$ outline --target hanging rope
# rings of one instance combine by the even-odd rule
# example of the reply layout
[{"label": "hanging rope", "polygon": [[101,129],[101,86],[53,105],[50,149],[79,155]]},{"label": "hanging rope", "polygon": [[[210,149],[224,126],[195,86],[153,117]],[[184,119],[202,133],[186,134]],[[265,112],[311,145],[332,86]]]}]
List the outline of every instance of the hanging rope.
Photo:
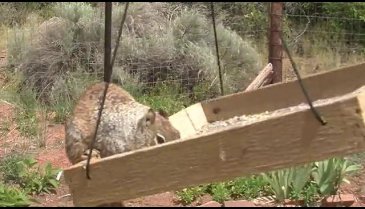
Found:
[{"label": "hanging rope", "polygon": [[117,51],[121,37],[123,26],[126,18],[127,12],[129,6],[129,2],[127,2],[125,8],[121,23],[120,28],[118,32],[118,36],[112,59],[111,58],[111,40],[112,6],[112,2],[105,2],[105,42],[104,49],[105,47],[104,56],[104,77],[105,87],[101,103],[101,107],[99,108],[98,115],[96,123],[96,128],[89,150],[86,167],[86,178],[91,179],[89,174],[90,172],[90,162],[93,149],[95,145],[97,134],[98,129],[101,121],[102,112],[104,107],[107,92],[110,84],[113,67]]},{"label": "hanging rope", "polygon": [[221,95],[223,96],[224,94],[223,83],[221,67],[220,62],[219,52],[217,36],[216,27],[215,19],[214,6],[212,1],[211,3],[211,14],[212,18],[213,26],[215,41],[216,52],[218,68],[219,70],[219,77],[220,85]]},{"label": "hanging rope", "polygon": [[292,66],[297,78],[298,82],[305,97],[309,105],[311,110],[315,117],[322,125],[326,125],[327,123],[324,118],[320,114],[317,110],[318,109],[314,108],[313,104],[309,96],[303,83],[302,79],[300,75],[297,67],[294,61],[288,48],[287,44],[284,39],[282,34],[282,32],[280,36],[284,47]]}]

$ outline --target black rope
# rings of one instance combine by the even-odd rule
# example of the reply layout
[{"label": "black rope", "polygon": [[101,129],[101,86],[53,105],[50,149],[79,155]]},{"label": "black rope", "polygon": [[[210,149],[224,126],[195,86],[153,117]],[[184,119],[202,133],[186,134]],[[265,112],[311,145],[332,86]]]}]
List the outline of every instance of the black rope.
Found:
[{"label": "black rope", "polygon": [[129,2],[126,3],[125,10],[122,19],[116,43],[116,47],[115,47],[112,60],[111,59],[111,39],[112,7],[112,2],[105,2],[105,36],[104,67],[104,75],[105,87],[102,99],[101,106],[98,112],[98,117],[96,123],[96,129],[94,134],[93,139],[90,145],[86,167],[86,175],[88,179],[91,179],[89,174],[90,166],[91,155],[96,142],[97,132],[101,121],[102,111],[103,111],[107,93],[111,79],[112,72],[113,66],[120,40],[123,26],[125,21],[128,8]]},{"label": "black rope", "polygon": [[110,64],[111,60],[111,43],[112,23],[112,2],[105,2],[105,31],[104,35],[105,39],[104,46],[104,82],[109,83],[111,79],[112,71]]},{"label": "black rope", "polygon": [[219,70],[219,75],[220,85],[221,95],[223,96],[224,94],[223,83],[221,67],[220,62],[219,52],[217,36],[216,27],[215,19],[214,6],[212,1],[211,3],[211,14],[212,18],[213,26],[215,41],[216,50],[217,62]]},{"label": "black rope", "polygon": [[299,73],[298,69],[291,55],[286,42],[285,41],[282,34],[281,35],[281,39],[285,50],[287,54],[292,66],[298,80],[298,82],[305,97],[309,105],[311,110],[315,117],[322,125],[326,125],[327,123],[323,117],[317,110],[318,109],[314,108],[313,104],[307,92],[301,77]]}]

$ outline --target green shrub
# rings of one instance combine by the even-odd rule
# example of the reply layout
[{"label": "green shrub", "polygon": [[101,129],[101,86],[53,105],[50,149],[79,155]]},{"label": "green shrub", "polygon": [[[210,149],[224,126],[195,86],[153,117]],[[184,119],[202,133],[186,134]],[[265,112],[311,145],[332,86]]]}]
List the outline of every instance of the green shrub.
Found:
[{"label": "green shrub", "polygon": [[182,190],[175,192],[181,202],[186,205],[191,203],[204,194],[208,194],[212,196],[213,200],[221,203],[226,200],[233,199],[242,199],[240,198],[248,199],[252,199],[270,194],[271,194],[268,187],[268,183],[260,176],[250,176],[252,177],[238,178],[230,181],[213,183],[194,187],[186,188]]},{"label": "green shrub", "polygon": [[197,187],[186,188],[180,191],[177,191],[176,194],[178,198],[178,199],[183,205],[187,205],[191,203],[206,192],[206,187],[204,186],[195,186]]},{"label": "green shrub", "polygon": [[325,197],[336,194],[340,184],[344,182],[349,183],[347,179],[345,178],[348,174],[360,169],[360,165],[354,164],[350,164],[346,159],[335,157],[337,158],[332,158],[325,161],[315,162],[315,169],[312,175],[314,180],[318,186],[320,194]]},{"label": "green shrub", "polygon": [[28,196],[28,195],[19,189],[13,186],[9,186],[4,184],[0,182],[0,207],[26,207],[31,205],[32,201]]},{"label": "green shrub", "polygon": [[[189,9],[182,9],[174,16],[168,3],[135,3],[131,4],[124,29],[122,43],[116,61],[113,77],[120,78],[126,75],[136,78],[138,88],[145,94],[161,82],[174,80],[181,88],[177,93],[188,93],[192,99],[197,97],[194,93],[195,88],[209,87],[201,90],[210,96],[218,94],[217,70],[215,52],[211,22],[195,8]],[[103,18],[101,10],[86,3],[75,2],[71,3],[59,3],[53,4],[52,10],[55,16],[41,24],[33,36],[17,38],[15,35],[9,43],[10,55],[14,59],[10,67],[18,68],[20,72],[24,73],[26,86],[34,88],[38,97],[44,102],[53,106],[52,99],[53,89],[61,89],[61,85],[66,88],[71,73],[86,74],[90,73],[95,74],[97,79],[101,79],[103,64]],[[251,46],[232,31],[219,24],[218,29],[218,35],[222,51],[222,63],[224,70],[225,87],[227,93],[234,92],[242,89],[255,74],[260,66],[258,54]],[[124,8],[124,4],[115,4],[113,15],[113,45]],[[62,98],[72,98],[66,89]],[[61,105],[60,110],[64,116],[68,110]],[[32,37],[30,45],[26,45]],[[204,95],[200,94],[199,99]]]},{"label": "green shrub", "polygon": [[296,193],[301,192],[304,187],[309,179],[309,177],[312,171],[312,165],[310,164],[304,166],[278,170],[267,173],[261,174],[264,178],[269,184],[274,194],[275,194],[276,200],[281,202],[288,198],[292,191]]},{"label": "green shrub", "polygon": [[0,166],[0,170],[2,174],[4,183],[13,184],[17,185],[28,194],[38,194],[44,192],[48,193],[53,192],[54,189],[58,187],[59,183],[56,179],[56,174],[60,171],[52,167],[49,163],[43,167],[38,166],[36,161],[32,158],[26,155],[14,154],[16,155],[11,155],[2,160]]},{"label": "green shrub", "polygon": [[189,204],[204,194],[210,194],[216,202],[222,202],[231,199],[243,199],[250,200],[256,198],[274,195],[277,202],[282,202],[286,199],[299,200],[304,201],[304,205],[310,206],[318,200],[329,196],[336,193],[341,183],[348,182],[346,176],[359,169],[360,165],[351,163],[343,158],[332,158],[327,160],[289,168],[277,170],[249,177],[239,178],[225,182],[221,182],[187,188],[175,193],[184,204]]},{"label": "green shrub", "polygon": [[217,202],[222,203],[230,198],[230,191],[228,190],[225,182],[220,182],[222,183],[216,183],[211,185],[211,191],[213,200]]},{"label": "green shrub", "polygon": [[262,174],[265,180],[269,183],[272,190],[276,197],[277,201],[281,202],[289,198],[300,199],[304,200],[307,205],[312,201],[316,200],[316,198],[325,198],[331,195],[335,195],[341,183],[348,182],[345,177],[349,174],[361,168],[358,164],[350,164],[345,158],[332,158],[327,160],[316,162],[312,164],[273,171],[268,173]]},{"label": "green shrub", "polygon": [[268,183],[259,175],[255,176],[238,178],[227,183],[227,187],[230,192],[230,196],[234,199],[239,199],[243,198],[249,200],[259,197],[265,196],[270,194],[268,186]]},{"label": "green shrub", "polygon": [[52,3],[48,2],[22,2],[21,4],[14,2],[3,2],[1,3],[0,4],[0,19],[2,20],[2,24],[9,26],[23,25],[25,23],[28,16],[35,13],[41,15],[43,19],[44,18],[48,18],[52,15],[52,11],[50,9]]}]

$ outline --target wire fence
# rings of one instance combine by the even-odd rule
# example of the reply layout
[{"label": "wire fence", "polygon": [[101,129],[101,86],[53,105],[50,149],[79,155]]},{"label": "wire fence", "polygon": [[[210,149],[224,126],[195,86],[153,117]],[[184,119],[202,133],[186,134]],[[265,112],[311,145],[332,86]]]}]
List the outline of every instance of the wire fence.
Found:
[{"label": "wire fence", "polygon": [[[174,100],[184,100],[184,105],[219,96],[219,82],[212,23],[208,3],[131,3],[124,29],[120,47],[114,68],[113,81],[119,83],[137,97],[144,97],[144,95],[157,95]],[[94,7],[83,3],[64,3],[56,9],[56,15],[39,26],[35,16],[28,18],[28,24],[20,28],[8,30],[7,43],[8,65],[25,73],[28,80],[39,88],[37,92],[52,96],[51,100],[77,91],[73,89],[66,91],[65,85],[69,88],[73,85],[85,87],[88,79],[102,80],[103,72],[103,40],[104,10],[103,5],[95,4]],[[284,3],[283,31],[301,73],[305,75],[363,61],[364,57],[364,18],[340,8],[345,8],[347,3],[294,3]],[[268,34],[269,20],[268,3],[258,2],[225,2],[215,4],[218,29],[218,40],[223,74],[225,93],[232,93],[244,90],[268,62]],[[113,7],[113,49],[125,3],[115,3]],[[283,82],[295,78],[289,61],[284,53],[283,62]],[[355,8],[363,6],[354,4]]]},{"label": "wire fence", "polygon": [[[284,32],[290,44],[291,49],[295,55],[295,59],[300,68],[301,74],[305,75],[329,70],[343,66],[358,63],[364,61],[365,20],[362,15],[356,14],[356,10],[360,11],[364,9],[364,4],[337,2],[322,2],[298,3],[294,2],[292,3],[285,3],[284,18]],[[284,56],[284,66],[283,70],[286,80],[294,79],[294,74],[288,60],[287,56]]]}]

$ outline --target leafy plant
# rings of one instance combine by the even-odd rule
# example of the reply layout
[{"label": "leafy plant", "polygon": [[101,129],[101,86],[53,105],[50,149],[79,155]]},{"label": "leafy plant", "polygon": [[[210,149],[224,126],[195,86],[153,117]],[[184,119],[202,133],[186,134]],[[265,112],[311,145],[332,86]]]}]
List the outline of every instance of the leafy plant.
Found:
[{"label": "leafy plant", "polygon": [[2,174],[2,180],[6,183],[17,183],[21,181],[19,177],[20,169],[20,168],[17,163],[22,161],[28,158],[28,156],[21,154],[14,154],[6,156],[1,160],[0,166],[0,170]]},{"label": "leafy plant", "polygon": [[270,186],[278,201],[283,201],[288,198],[290,191],[290,181],[293,175],[293,174],[290,169],[280,169],[282,170],[278,170],[267,173],[262,174],[263,178],[270,184]]},{"label": "leafy plant", "polygon": [[343,158],[339,158],[335,157],[324,161],[316,162],[315,165],[315,169],[312,174],[314,181],[318,184],[320,195],[327,196],[336,194],[340,184],[343,182],[349,183],[345,176],[346,175],[359,169],[360,169],[360,166],[356,164],[350,164],[347,160]]},{"label": "leafy plant", "polygon": [[52,189],[57,188],[59,182],[55,180],[58,171],[53,169],[50,163],[47,163],[47,164],[42,172],[39,168],[33,170],[35,171],[33,172],[29,172],[33,167],[33,166],[37,163],[33,161],[32,164],[21,164],[19,165],[25,166],[23,171],[19,175],[22,180],[21,185],[24,188],[31,193],[35,193],[38,194],[42,192],[51,193]]},{"label": "leafy plant", "polygon": [[259,176],[254,176],[242,178],[238,178],[227,183],[227,187],[230,192],[230,196],[234,199],[240,198],[249,199],[257,198],[258,197],[267,195],[269,193],[268,183],[264,180],[262,176],[258,175]]},{"label": "leafy plant", "polygon": [[187,205],[193,202],[194,201],[200,196],[205,193],[206,189],[206,187],[204,186],[195,186],[197,187],[186,188],[180,191],[177,191],[176,194],[177,195],[179,200],[183,205]]},{"label": "leafy plant", "polygon": [[178,197],[181,202],[186,205],[191,203],[204,194],[208,194],[212,196],[213,200],[220,202],[231,199],[237,199],[242,198],[247,199],[251,199],[271,194],[268,187],[268,183],[264,180],[262,176],[258,175],[253,175],[255,176],[237,178],[230,181],[224,182],[213,183],[196,187],[186,188],[180,191],[176,192]]},{"label": "leafy plant", "polygon": [[0,207],[25,207],[30,205],[32,201],[28,196],[28,195],[17,188],[8,186],[2,183],[0,183]]},{"label": "leafy plant", "polygon": [[305,204],[309,204],[318,198],[319,196],[324,197],[331,195],[336,194],[339,186],[342,182],[347,182],[346,175],[359,169],[361,167],[356,164],[351,164],[343,158],[332,158],[327,160],[313,163],[302,166],[283,169],[262,174],[264,180],[268,182],[273,193],[275,194],[277,201],[282,201],[289,198],[299,200],[304,200]]},{"label": "leafy plant", "polygon": [[312,181],[308,181],[302,190],[298,191],[292,190],[289,196],[289,199],[301,201],[302,200],[304,205],[307,206],[311,206],[319,197],[318,190],[318,186]]},{"label": "leafy plant", "polygon": [[303,190],[304,187],[307,183],[309,179],[310,175],[312,171],[312,164],[306,164],[306,165],[298,167],[293,167],[290,169],[293,174],[292,175],[292,180],[291,178],[292,184],[292,188],[294,192],[298,193]]},{"label": "leafy plant", "polygon": [[182,203],[186,205],[191,203],[199,197],[204,194],[208,194],[212,196],[213,200],[218,202],[222,202],[229,199],[238,199],[240,198],[251,199],[266,195],[271,194],[268,187],[268,183],[260,176],[254,176],[237,178],[233,180],[225,182],[221,182],[204,185],[197,187],[186,188],[183,190],[176,193]]},{"label": "leafy plant", "polygon": [[226,183],[224,182],[220,182],[222,183],[217,183],[212,185],[211,189],[212,195],[213,200],[218,202],[221,203],[222,203],[230,198],[230,192],[226,186]]},{"label": "leafy plant", "polygon": [[28,193],[31,194],[38,194],[44,192],[50,193],[54,189],[58,187],[59,183],[56,179],[56,175],[59,171],[58,169],[54,169],[49,162],[44,168],[37,166],[37,161],[29,157],[25,156],[17,156],[6,159],[2,164],[1,169],[3,174],[5,183],[13,183],[18,185]]},{"label": "leafy plant", "polygon": [[267,173],[262,174],[263,178],[269,183],[271,189],[276,197],[277,201],[283,201],[291,196],[289,195],[299,196],[304,188],[308,183],[310,175],[312,171],[312,164],[307,164],[303,166],[291,167],[292,168],[278,170]]}]

